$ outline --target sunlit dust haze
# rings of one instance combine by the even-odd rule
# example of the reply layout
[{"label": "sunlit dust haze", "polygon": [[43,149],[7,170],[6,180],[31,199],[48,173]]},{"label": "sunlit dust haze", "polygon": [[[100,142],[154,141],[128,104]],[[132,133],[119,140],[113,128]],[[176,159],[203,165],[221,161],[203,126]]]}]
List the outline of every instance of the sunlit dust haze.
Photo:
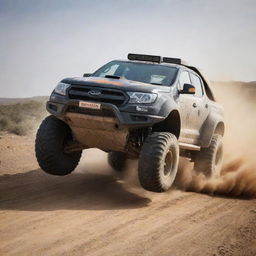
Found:
[{"label": "sunlit dust haze", "polygon": [[227,85],[221,84],[215,84],[214,90],[219,100],[224,106],[225,110],[226,128],[224,143],[225,152],[223,169],[220,177],[215,177],[208,179],[201,175],[193,172],[193,164],[189,163],[187,160],[183,159],[179,167],[178,175],[176,181],[176,185],[179,189],[214,194],[219,194],[233,196],[256,197],[256,146],[256,135],[255,137],[256,125],[255,113],[256,105],[256,98],[255,91],[252,91],[252,95],[248,94],[248,91],[244,90],[243,86],[236,86],[231,83]]},{"label": "sunlit dust haze", "polygon": [[143,1],[127,0],[118,1],[110,0],[103,1],[69,0],[46,0],[42,1],[22,0],[0,0],[0,86],[1,92],[0,97],[27,97],[39,95],[49,95],[56,83],[65,77],[80,76],[84,73],[91,72],[112,59],[125,59],[128,52],[158,54],[163,56],[180,57],[192,64],[201,68],[210,80],[231,80],[250,81],[255,80],[256,38],[255,28],[256,20],[256,2],[252,0],[227,0],[223,1],[199,0],[184,1],[180,0],[162,0],[158,1],[150,0]]},{"label": "sunlit dust haze", "polygon": [[[218,101],[222,103],[225,109],[225,125],[224,148],[225,153],[221,175],[210,178],[206,178],[203,174],[199,174],[193,171],[193,164],[186,158],[180,158],[180,162],[178,172],[173,187],[174,189],[211,194],[216,194],[226,196],[249,198],[256,198],[256,146],[256,135],[255,137],[256,125],[255,113],[256,105],[256,97],[255,88],[251,92],[244,89],[245,84],[221,83],[213,83],[213,89]],[[139,189],[140,193],[144,193],[140,188],[137,171],[138,167],[138,161],[132,160],[128,160],[125,172],[120,176],[124,181],[123,185],[128,189]]]}]

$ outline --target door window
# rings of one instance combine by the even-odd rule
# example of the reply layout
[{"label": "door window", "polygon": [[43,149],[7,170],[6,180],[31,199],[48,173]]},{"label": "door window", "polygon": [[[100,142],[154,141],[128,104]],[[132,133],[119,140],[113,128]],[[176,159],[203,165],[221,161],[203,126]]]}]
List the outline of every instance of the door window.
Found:
[{"label": "door window", "polygon": [[203,95],[202,83],[200,78],[192,73],[191,72],[192,84],[194,87],[195,85],[195,96],[198,97],[202,97]]},{"label": "door window", "polygon": [[179,89],[183,89],[183,87],[185,83],[190,84],[191,84],[190,75],[189,77],[189,72],[185,71],[182,71],[182,72],[179,79],[179,83],[181,88]]}]

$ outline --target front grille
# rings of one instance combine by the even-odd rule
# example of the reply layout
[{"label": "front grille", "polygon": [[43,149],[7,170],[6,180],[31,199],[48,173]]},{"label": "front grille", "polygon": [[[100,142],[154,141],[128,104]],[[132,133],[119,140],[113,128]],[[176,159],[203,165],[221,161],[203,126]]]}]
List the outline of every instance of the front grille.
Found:
[{"label": "front grille", "polygon": [[76,106],[73,105],[68,107],[67,112],[77,113],[90,115],[97,116],[111,117],[115,117],[115,113],[112,110],[108,109],[91,109],[83,108]]},{"label": "front grille", "polygon": [[[106,103],[110,103],[115,105],[118,106],[125,104],[126,100],[126,96],[124,92],[118,90],[105,88],[89,87],[73,86],[69,89],[68,94],[70,99],[74,99],[81,100],[97,102]],[[90,91],[95,91],[99,92],[99,95],[92,95],[91,96]]]}]

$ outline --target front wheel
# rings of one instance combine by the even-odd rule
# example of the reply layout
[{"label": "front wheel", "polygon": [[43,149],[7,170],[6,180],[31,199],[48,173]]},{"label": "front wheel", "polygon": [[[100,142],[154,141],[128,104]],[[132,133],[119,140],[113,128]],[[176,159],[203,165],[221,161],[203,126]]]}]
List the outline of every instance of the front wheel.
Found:
[{"label": "front wheel", "polygon": [[221,172],[223,156],[223,149],[222,136],[217,134],[214,134],[211,140],[210,144],[208,148],[202,148],[201,151],[196,154],[194,164],[194,170],[199,173],[203,173],[206,177],[217,176],[219,176]]},{"label": "front wheel", "polygon": [[69,153],[65,152],[64,148],[68,141],[72,140],[72,135],[71,130],[67,124],[62,121],[51,115],[45,118],[39,128],[37,132],[35,146],[35,151],[37,160],[42,170],[49,174],[62,176],[71,173],[75,168],[78,164],[81,156],[82,151],[80,151]]},{"label": "front wheel", "polygon": [[164,132],[155,132],[148,136],[145,141],[142,147],[139,160],[139,167],[138,171],[139,179],[140,183],[144,189],[155,192],[160,192],[167,191],[172,185],[176,176],[178,168],[179,154],[179,149],[178,142],[176,136],[170,133]]}]

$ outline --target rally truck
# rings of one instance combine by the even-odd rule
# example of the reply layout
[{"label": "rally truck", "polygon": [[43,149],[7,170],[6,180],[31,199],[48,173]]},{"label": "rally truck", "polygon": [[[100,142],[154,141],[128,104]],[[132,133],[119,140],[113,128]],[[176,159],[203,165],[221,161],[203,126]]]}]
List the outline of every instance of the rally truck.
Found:
[{"label": "rally truck", "polygon": [[64,78],[54,89],[47,103],[47,109],[50,115],[43,120],[36,135],[35,150],[38,163],[44,172],[54,175],[66,175],[72,172],[78,164],[83,150],[91,148],[97,148],[108,153],[108,160],[111,167],[117,171],[124,170],[127,159],[138,159],[138,175],[141,186],[148,191],[161,192],[168,190],[172,185],[176,176],[180,157],[188,157],[194,164],[194,170],[208,177],[219,174],[221,170],[223,154],[222,140],[224,133],[223,107],[217,103],[214,96],[209,83],[198,69],[177,58],[138,54],[128,54],[128,60],[114,60],[104,65],[93,73],[74,78]]}]

